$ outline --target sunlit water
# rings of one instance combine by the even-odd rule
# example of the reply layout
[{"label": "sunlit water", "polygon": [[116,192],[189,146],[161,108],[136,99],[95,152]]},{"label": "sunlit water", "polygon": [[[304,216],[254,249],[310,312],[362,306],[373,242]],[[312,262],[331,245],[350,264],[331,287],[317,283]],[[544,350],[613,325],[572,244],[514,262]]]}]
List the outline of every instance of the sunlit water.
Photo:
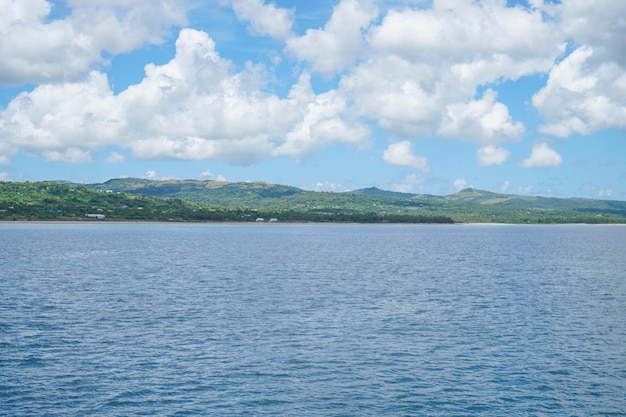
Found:
[{"label": "sunlit water", "polygon": [[0,414],[13,416],[60,415],[275,415],[311,416],[466,415],[626,415],[626,227],[606,226],[344,225],[34,224],[0,224]]}]

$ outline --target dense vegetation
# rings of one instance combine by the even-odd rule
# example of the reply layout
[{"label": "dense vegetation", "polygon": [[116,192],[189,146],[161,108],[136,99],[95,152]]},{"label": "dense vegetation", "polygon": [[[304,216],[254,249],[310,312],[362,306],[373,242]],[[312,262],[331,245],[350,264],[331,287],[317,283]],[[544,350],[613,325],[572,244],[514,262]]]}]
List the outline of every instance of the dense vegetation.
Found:
[{"label": "dense vegetation", "polygon": [[342,193],[308,191],[297,188],[260,182],[242,183],[231,183],[215,181],[180,180],[156,181],[129,178],[112,180],[90,186],[102,190],[111,190],[165,197],[171,197],[226,207],[248,207],[281,211],[293,211],[310,215],[324,213],[336,215],[345,214],[378,216],[382,218],[396,216],[435,216],[449,218],[457,222],[541,223],[626,223],[626,202],[575,198],[568,199],[516,196],[469,189],[447,196],[424,195],[393,192],[372,188]]},{"label": "dense vegetation", "polygon": [[[311,210],[307,211],[266,207],[257,208],[246,205],[228,207],[202,202],[187,201],[179,198],[160,197],[109,190],[100,190],[80,185],[46,181],[29,183],[0,182],[0,220],[74,220],[97,221],[117,220],[124,221],[166,221],[189,222],[226,221],[247,222],[268,221],[272,219],[288,222],[355,222],[372,223],[385,222],[408,223],[452,223],[449,217],[419,214],[383,216],[378,213],[335,210]],[[88,219],[85,215],[104,215],[102,219]]]},{"label": "dense vegetation", "polygon": [[54,182],[15,183],[4,182],[0,184],[0,220],[82,220],[86,214],[100,214],[111,220],[143,220],[166,221],[209,220],[227,220],[236,215],[232,210],[196,204],[177,199],[154,198],[142,195],[135,195],[124,193],[103,192],[79,185],[70,185]]},{"label": "dense vegetation", "polygon": [[469,189],[447,196],[421,195],[391,192],[372,188],[342,193],[308,191],[293,187],[258,182],[250,183],[186,180],[155,181],[139,179],[116,179],[100,184],[83,185],[49,181],[28,183],[0,182],[0,220],[81,220],[87,214],[102,214],[106,220],[179,221],[251,221],[275,219],[282,222],[348,222],[439,223],[462,222],[532,223],[626,223],[626,202],[618,201],[513,196]]}]

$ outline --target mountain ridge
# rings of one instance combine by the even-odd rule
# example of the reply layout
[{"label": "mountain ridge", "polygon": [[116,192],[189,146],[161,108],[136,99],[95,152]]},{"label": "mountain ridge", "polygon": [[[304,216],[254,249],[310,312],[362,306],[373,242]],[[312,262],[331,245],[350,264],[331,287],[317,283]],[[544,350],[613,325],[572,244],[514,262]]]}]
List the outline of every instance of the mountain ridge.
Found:
[{"label": "mountain ridge", "polygon": [[[114,185],[127,192],[177,198],[232,207],[243,206],[256,206],[275,209],[316,210],[355,210],[355,205],[359,206],[358,211],[364,212],[367,205],[375,212],[389,212],[412,213],[419,212],[457,214],[458,205],[480,206],[490,216],[503,217],[505,209],[517,210],[517,217],[521,214],[520,210],[543,210],[554,215],[559,211],[614,215],[626,217],[626,202],[615,200],[606,200],[575,198],[566,198],[505,194],[469,188],[445,196],[396,192],[373,187],[343,192],[317,191],[305,190],[297,187],[263,182],[229,182],[209,180],[158,180],[136,179],[114,179],[102,184],[89,185],[101,189],[106,186]],[[451,203],[457,210],[450,208]]]},{"label": "mountain ridge", "polygon": [[[615,200],[601,200],[574,198],[563,198],[502,194],[469,188],[445,196],[405,193],[383,190],[373,187],[343,192],[311,191],[291,186],[261,182],[231,182],[208,180],[153,180],[134,178],[120,178],[92,184],[79,184],[62,181],[49,181],[18,183],[0,182],[0,218],[17,219],[16,213],[20,210],[21,218],[62,218],[61,212],[72,212],[75,219],[79,212],[100,211],[112,218],[126,219],[149,218],[154,220],[195,221],[209,221],[217,219],[246,220],[255,217],[281,218],[286,221],[432,222],[559,223],[626,223],[626,202]],[[151,216],[130,209],[139,205],[152,208]],[[54,214],[43,216],[44,212]]]},{"label": "mountain ridge", "polygon": [[544,199],[555,201],[567,200],[591,202],[613,202],[626,205],[626,201],[606,199],[598,199],[579,197],[551,197],[538,195],[534,196],[526,196],[515,194],[500,193],[468,187],[451,194],[442,195],[410,193],[387,190],[376,187],[369,187],[341,192],[331,191],[315,191],[287,185],[277,184],[261,181],[241,181],[237,182],[210,180],[180,179],[155,180],[138,178],[114,178],[101,183],[89,183],[85,184],[71,183],[77,185],[83,185],[101,190],[110,185],[121,185],[125,191],[133,189],[125,184],[135,184],[135,189],[140,189],[144,186],[151,186],[183,184],[190,185],[196,184],[208,189],[226,186],[259,187],[287,189],[308,193],[355,194],[405,198],[411,198],[420,197],[461,201],[480,200],[485,198],[506,200],[519,199],[534,201]]}]

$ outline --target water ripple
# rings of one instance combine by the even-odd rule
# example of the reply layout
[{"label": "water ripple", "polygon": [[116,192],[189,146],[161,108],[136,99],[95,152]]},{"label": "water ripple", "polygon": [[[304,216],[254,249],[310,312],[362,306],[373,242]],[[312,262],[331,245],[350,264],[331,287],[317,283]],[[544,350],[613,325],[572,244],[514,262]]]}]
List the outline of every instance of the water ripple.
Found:
[{"label": "water ripple", "polygon": [[2,224],[0,238],[0,414],[15,416],[46,415],[364,415],[625,415],[626,396],[626,256],[626,228],[592,227],[540,227],[296,225],[261,227],[230,225],[67,225]]}]

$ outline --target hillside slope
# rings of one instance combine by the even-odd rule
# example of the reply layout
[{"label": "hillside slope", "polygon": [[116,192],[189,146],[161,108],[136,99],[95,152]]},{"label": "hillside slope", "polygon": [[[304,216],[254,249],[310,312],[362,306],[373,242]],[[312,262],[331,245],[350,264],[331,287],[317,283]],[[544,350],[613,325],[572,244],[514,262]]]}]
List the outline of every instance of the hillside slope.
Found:
[{"label": "hillside slope", "polygon": [[470,188],[445,197],[447,201],[459,202],[484,205],[504,206],[520,208],[548,209],[555,210],[572,210],[585,212],[610,213],[626,216],[626,202],[610,200],[600,200],[576,198],[568,198],[540,197],[524,196],[494,193]]},{"label": "hillside slope", "polygon": [[[237,200],[237,205],[224,206],[172,197],[168,195],[189,195],[208,200],[220,200],[206,196],[207,190],[198,191],[198,185],[216,185],[195,183],[165,184],[147,183],[128,181],[129,187],[134,187],[135,193],[117,191],[107,187],[96,189],[82,185],[50,181],[29,183],[0,182],[0,220],[64,220],[107,221],[111,220],[172,221],[182,222],[197,221],[221,221],[254,222],[269,220],[287,222],[349,222],[372,223],[388,222],[405,223],[453,223],[451,217],[428,213],[386,214],[377,213],[370,210],[362,211],[341,208],[325,209],[296,209],[286,201],[297,189],[282,186],[274,187],[261,184],[257,187],[240,187],[235,184],[225,184],[218,186],[220,198],[230,204]],[[256,203],[259,195],[274,204],[239,204],[245,201]],[[152,195],[144,194],[136,190],[146,190]]]},{"label": "hillside slope", "polygon": [[424,195],[394,192],[372,188],[339,193],[335,192],[313,192],[294,187],[260,182],[242,182],[234,183],[214,181],[182,180],[157,181],[131,178],[111,180],[101,184],[88,185],[96,189],[174,198],[232,208],[250,208],[260,210],[293,211],[306,213],[349,214],[359,214],[374,213],[381,216],[400,215],[415,215],[446,216],[461,222],[547,223],[579,222],[596,223],[616,223],[626,222],[626,202],[572,198],[568,199],[520,196],[495,193],[473,189],[466,189],[447,196]]}]

